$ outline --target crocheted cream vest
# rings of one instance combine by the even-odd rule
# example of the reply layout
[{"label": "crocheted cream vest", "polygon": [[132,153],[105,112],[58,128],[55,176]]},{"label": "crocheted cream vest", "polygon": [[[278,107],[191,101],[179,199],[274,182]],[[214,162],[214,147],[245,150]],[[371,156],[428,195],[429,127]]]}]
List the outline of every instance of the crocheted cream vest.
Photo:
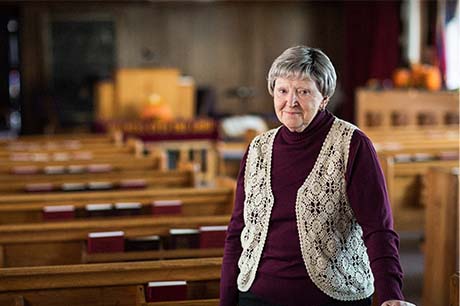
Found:
[{"label": "crocheted cream vest", "polygon": [[[345,301],[362,299],[370,296],[374,290],[373,284],[374,280],[362,236],[362,229],[355,219],[346,194],[345,175],[351,138],[356,126],[336,118],[323,144],[319,155],[311,172],[297,193],[296,204],[296,217],[302,256],[309,275],[314,284],[326,294],[336,299]],[[274,138],[279,128],[269,131],[255,138],[250,145],[246,162],[244,182],[245,189],[244,218],[245,225],[242,231],[241,240],[243,250],[238,263],[240,272],[237,280],[239,291],[248,291],[255,277],[267,234],[271,212],[274,202],[274,198],[271,188],[271,163]]]}]

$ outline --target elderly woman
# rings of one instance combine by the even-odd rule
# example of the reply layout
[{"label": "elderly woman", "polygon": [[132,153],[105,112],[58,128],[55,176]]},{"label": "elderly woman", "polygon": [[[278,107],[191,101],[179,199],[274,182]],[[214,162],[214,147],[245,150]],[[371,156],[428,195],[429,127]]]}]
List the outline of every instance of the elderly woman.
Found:
[{"label": "elderly woman", "polygon": [[228,230],[222,268],[220,306],[243,306],[262,305],[271,306],[370,305],[374,289],[381,306],[403,306],[414,305],[405,301],[401,292],[402,276],[398,253],[399,237],[393,230],[392,217],[383,175],[372,143],[357,127],[337,118],[325,109],[335,89],[337,75],[329,58],[320,50],[303,46],[298,46],[286,50],[274,61],[268,75],[268,89],[274,100],[275,112],[282,125],[258,136],[252,141],[243,159],[238,179],[234,209]]}]

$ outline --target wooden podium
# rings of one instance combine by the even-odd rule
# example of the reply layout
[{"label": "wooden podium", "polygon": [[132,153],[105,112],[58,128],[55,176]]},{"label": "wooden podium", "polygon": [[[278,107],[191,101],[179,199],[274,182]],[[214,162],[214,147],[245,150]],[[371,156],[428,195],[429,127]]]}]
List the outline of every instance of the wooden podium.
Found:
[{"label": "wooden podium", "polygon": [[172,111],[174,118],[189,119],[193,119],[195,112],[195,83],[191,77],[181,77],[179,69],[171,68],[120,68],[115,73],[114,80],[108,80],[99,82],[96,86],[95,92],[96,110],[96,121],[103,121],[113,119],[128,119],[137,118],[143,106],[150,95],[155,94],[159,95]]}]

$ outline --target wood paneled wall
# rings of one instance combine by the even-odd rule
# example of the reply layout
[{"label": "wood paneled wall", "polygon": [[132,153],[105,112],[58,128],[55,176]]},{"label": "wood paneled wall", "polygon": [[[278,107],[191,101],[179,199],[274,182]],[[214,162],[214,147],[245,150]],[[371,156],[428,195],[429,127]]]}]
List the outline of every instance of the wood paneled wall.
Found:
[{"label": "wood paneled wall", "polygon": [[[272,113],[272,100],[266,89],[266,75],[272,61],[285,49],[296,44],[305,44],[321,48],[328,54],[338,70],[339,79],[343,61],[343,31],[342,4],[338,2],[247,2],[225,1],[223,2],[185,2],[117,4],[69,4],[63,3],[39,4],[23,4],[23,10],[34,12],[35,17],[41,11],[41,18],[24,21],[28,24],[35,23],[46,31],[46,24],[55,18],[97,18],[98,14],[111,16],[116,24],[117,56],[117,67],[174,67],[195,79],[197,86],[211,86],[216,90],[218,102],[216,108],[218,112],[235,113],[245,113],[249,112]],[[247,86],[255,88],[256,96],[244,106],[238,99],[229,97],[227,93],[231,87]],[[36,52],[27,45],[26,55]],[[43,58],[43,65],[47,63],[47,54]],[[28,26],[25,31],[37,30]],[[38,69],[29,65],[25,69]],[[32,34],[27,32],[25,36],[31,38]],[[47,45],[43,49],[46,54]],[[31,79],[27,84],[35,82]]]}]

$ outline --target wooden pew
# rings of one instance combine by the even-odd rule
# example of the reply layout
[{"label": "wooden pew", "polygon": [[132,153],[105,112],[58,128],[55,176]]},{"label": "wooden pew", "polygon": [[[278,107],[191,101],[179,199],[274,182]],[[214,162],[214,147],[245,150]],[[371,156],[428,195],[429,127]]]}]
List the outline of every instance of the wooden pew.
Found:
[{"label": "wooden pew", "polygon": [[423,295],[423,305],[437,306],[448,305],[449,301],[449,287],[450,277],[459,270],[459,226],[458,222],[459,214],[459,173],[458,168],[454,169],[432,168],[427,175],[427,191],[426,195],[427,199],[426,215],[425,246],[425,261]]},{"label": "wooden pew", "polygon": [[46,172],[46,167],[65,167],[65,172],[70,172],[72,167],[75,168],[83,168],[79,171],[87,171],[88,167],[96,165],[106,165],[112,169],[110,171],[153,169],[166,169],[164,158],[158,155],[146,156],[137,158],[133,155],[126,155],[120,156],[101,157],[86,159],[61,160],[41,161],[26,161],[6,162],[0,164],[0,174],[3,175],[26,171],[26,173],[42,173]]},{"label": "wooden pew", "polygon": [[[34,267],[12,268],[0,269],[0,298],[5,298],[22,295],[28,306],[45,306],[55,305],[78,306],[88,305],[103,306],[126,306],[141,305],[145,306],[176,305],[217,305],[218,291],[217,287],[221,271],[221,258],[208,258],[204,259],[194,259],[159,261],[127,263],[116,263]],[[145,303],[145,299],[142,299],[142,285],[150,281],[168,281],[170,280],[186,280],[189,284],[188,297],[195,302],[165,302]],[[200,299],[205,299],[204,304],[198,304]]]},{"label": "wooden pew", "polygon": [[391,129],[387,129],[377,126],[374,127],[370,126],[359,126],[371,139],[377,142],[383,140],[396,140],[398,141],[402,140],[421,139],[456,139],[459,133],[458,128],[458,124],[445,124],[447,125],[434,126],[430,125],[424,126],[417,125],[403,126],[392,126]]},{"label": "wooden pew", "polygon": [[123,134],[119,131],[113,131],[113,133],[98,134],[94,133],[76,133],[54,134],[32,135],[21,135],[17,137],[3,138],[0,139],[0,147],[7,147],[11,144],[14,149],[15,144],[23,145],[31,145],[35,146],[38,145],[59,144],[57,145],[65,144],[72,142],[83,144],[109,144],[122,145],[123,141]]},{"label": "wooden pew", "polygon": [[66,154],[71,155],[77,153],[81,153],[90,154],[94,156],[110,156],[114,154],[130,154],[141,155],[143,151],[143,145],[140,141],[135,145],[126,145],[119,147],[112,145],[99,145],[95,144],[87,145],[74,145],[74,147],[64,147],[60,146],[52,147],[40,147],[21,150],[0,149],[0,160],[5,161],[14,161],[15,159],[22,158],[24,159],[28,157],[32,160],[36,155],[43,156],[48,155],[50,159],[54,155],[60,154],[61,156]]},{"label": "wooden pew", "polygon": [[139,188],[168,188],[191,187],[195,186],[195,175],[192,171],[186,170],[170,170],[166,171],[148,170],[137,170],[133,171],[114,172],[104,173],[76,174],[62,174],[48,175],[44,174],[29,176],[22,176],[14,175],[4,176],[0,175],[0,194],[22,194],[28,192],[39,192],[43,194],[43,192],[69,192],[66,188],[66,184],[83,184],[83,190],[97,190],[97,186],[90,187],[98,182],[107,183],[107,186],[102,186],[101,189],[109,189],[113,190],[120,189],[129,189],[130,181],[132,186],[137,182]]},{"label": "wooden pew", "polygon": [[368,127],[378,127],[384,130],[392,131],[395,126],[419,126],[424,125],[439,126],[443,126],[451,124],[458,124],[459,104],[459,99],[458,92],[454,91],[438,91],[434,92],[419,90],[370,90],[362,88],[356,91],[356,111],[357,125],[364,130]]},{"label": "wooden pew", "polygon": [[374,143],[376,150],[379,154],[413,154],[420,153],[431,154],[435,157],[442,157],[444,153],[449,152],[458,154],[459,143],[459,139],[458,137],[454,139],[427,139],[419,138],[400,140],[399,141],[393,140],[382,141]]},{"label": "wooden pew", "polygon": [[395,155],[387,154],[380,156],[381,165],[385,176],[390,200],[392,207],[395,224],[395,228],[399,230],[420,230],[424,228],[425,220],[425,216],[424,189],[427,184],[425,181],[425,175],[430,167],[442,167],[448,169],[459,166],[458,160],[437,160],[415,161],[407,161],[395,162]]},{"label": "wooden pew", "polygon": [[225,225],[229,223],[230,215],[218,215],[216,216],[179,216],[135,217],[107,220],[81,220],[62,222],[48,223],[0,225],[0,257],[3,267],[38,266],[43,265],[70,264],[81,263],[82,252],[82,245],[86,240],[89,232],[124,231],[125,238],[148,236],[152,235],[167,236],[170,228],[196,228],[209,225]]},{"label": "wooden pew", "polygon": [[[227,214],[231,213],[233,202],[234,186],[224,185],[220,185],[223,187],[195,188],[144,189],[136,190],[121,190],[105,192],[58,193],[36,194],[5,196],[0,197],[0,224],[28,223],[43,222],[42,211],[45,206],[70,205],[74,205],[76,212],[84,210],[87,204],[98,203],[138,202],[142,204],[142,214],[150,214],[151,202],[158,200],[180,200],[182,204],[182,215],[188,216],[199,215],[208,215]],[[233,184],[234,181],[230,181],[226,184]]]}]

